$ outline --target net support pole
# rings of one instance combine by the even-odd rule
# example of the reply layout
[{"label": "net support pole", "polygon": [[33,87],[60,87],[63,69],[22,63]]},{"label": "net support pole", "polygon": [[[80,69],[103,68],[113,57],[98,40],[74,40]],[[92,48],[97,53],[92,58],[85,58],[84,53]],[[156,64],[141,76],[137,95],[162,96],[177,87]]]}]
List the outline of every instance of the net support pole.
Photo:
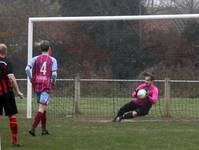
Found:
[{"label": "net support pole", "polygon": [[170,81],[169,83],[170,79],[169,78],[165,78],[165,94],[164,98],[165,104],[165,109],[164,107],[165,110],[164,111],[165,117],[171,117],[170,110],[170,104],[169,106],[170,102],[170,98],[171,100],[170,93]]},{"label": "net support pole", "polygon": [[80,113],[79,107],[80,99],[80,78],[79,73],[75,78],[75,87],[74,102],[74,117],[78,117],[78,116]]},{"label": "net support pole", "polygon": [[[29,20],[28,25],[28,63],[32,57],[33,53],[32,50],[33,52],[33,22]],[[29,80],[28,78],[27,81],[27,111],[26,118],[31,118],[32,116],[32,86],[30,81]]]}]

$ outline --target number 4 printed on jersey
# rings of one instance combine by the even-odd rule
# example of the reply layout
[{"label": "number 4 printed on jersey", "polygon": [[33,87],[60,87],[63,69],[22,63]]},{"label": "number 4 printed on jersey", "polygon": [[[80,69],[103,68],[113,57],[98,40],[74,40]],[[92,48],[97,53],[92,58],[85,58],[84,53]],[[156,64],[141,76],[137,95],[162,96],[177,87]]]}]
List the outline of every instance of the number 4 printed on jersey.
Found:
[{"label": "number 4 printed on jersey", "polygon": [[43,74],[44,76],[46,73],[46,62],[47,64],[46,60],[42,65],[40,69],[40,73],[41,71]]}]

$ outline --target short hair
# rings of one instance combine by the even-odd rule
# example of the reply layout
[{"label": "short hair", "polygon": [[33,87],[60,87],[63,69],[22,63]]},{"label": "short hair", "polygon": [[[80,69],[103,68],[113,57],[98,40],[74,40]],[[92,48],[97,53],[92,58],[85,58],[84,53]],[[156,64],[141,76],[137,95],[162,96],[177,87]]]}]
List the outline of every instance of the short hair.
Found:
[{"label": "short hair", "polygon": [[42,52],[47,52],[50,46],[50,42],[46,40],[42,40],[40,43],[40,47]]},{"label": "short hair", "polygon": [[143,75],[145,77],[150,77],[150,80],[153,81],[155,80],[154,74],[153,76],[152,74],[148,72],[144,72]]},{"label": "short hair", "polygon": [[7,47],[4,43],[0,43],[0,54],[2,55],[6,55],[7,51]]}]

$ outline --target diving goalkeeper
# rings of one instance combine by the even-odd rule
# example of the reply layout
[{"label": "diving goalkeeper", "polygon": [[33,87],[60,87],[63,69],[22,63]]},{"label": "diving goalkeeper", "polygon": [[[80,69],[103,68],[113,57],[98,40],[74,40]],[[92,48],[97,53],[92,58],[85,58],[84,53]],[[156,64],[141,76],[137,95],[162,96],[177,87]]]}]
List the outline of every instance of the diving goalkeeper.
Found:
[{"label": "diving goalkeeper", "polygon": [[[148,114],[152,106],[152,105],[156,103],[158,99],[158,89],[154,84],[154,77],[152,74],[148,73],[144,73],[144,83],[141,84],[131,93],[132,99],[131,101],[120,108],[118,112],[113,121],[115,122],[119,122],[123,120],[124,119],[134,118],[140,116],[144,116]],[[139,98],[137,94],[140,89],[145,89],[147,94],[146,94],[145,98],[141,99]]]}]

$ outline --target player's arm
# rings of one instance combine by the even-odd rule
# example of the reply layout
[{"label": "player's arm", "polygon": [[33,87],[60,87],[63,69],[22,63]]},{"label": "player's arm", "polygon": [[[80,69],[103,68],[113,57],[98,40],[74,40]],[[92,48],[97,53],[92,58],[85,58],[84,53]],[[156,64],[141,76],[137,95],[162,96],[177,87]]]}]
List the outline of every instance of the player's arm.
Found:
[{"label": "player's arm", "polygon": [[26,74],[28,77],[30,81],[32,81],[32,77],[31,68],[30,66],[26,66],[25,70]]},{"label": "player's arm", "polygon": [[138,86],[131,94],[132,97],[137,97],[137,93],[139,89],[140,90],[141,89],[143,85],[142,84]]},{"label": "player's arm", "polygon": [[20,97],[21,98],[23,98],[23,94],[19,89],[15,76],[13,72],[12,66],[8,61],[8,77],[12,85],[16,92],[16,95]]},{"label": "player's arm", "polygon": [[52,81],[53,85],[55,85],[57,77],[57,71],[53,71],[52,74]]},{"label": "player's arm", "polygon": [[54,57],[53,59],[52,70],[52,78],[51,76],[52,80],[52,84],[55,84],[56,83],[57,75],[57,70],[58,68],[57,61]]},{"label": "player's arm", "polygon": [[33,57],[30,61],[30,63],[29,61],[25,69],[26,74],[28,77],[31,83],[32,79],[32,69],[33,67],[37,57]]},{"label": "player's arm", "polygon": [[8,74],[8,77],[12,84],[14,89],[15,89],[16,93],[16,95],[20,97],[21,98],[23,98],[23,94],[19,89],[16,79],[14,74]]},{"label": "player's arm", "polygon": [[137,88],[132,92],[131,96],[133,97],[136,97],[137,95],[138,88]]}]

